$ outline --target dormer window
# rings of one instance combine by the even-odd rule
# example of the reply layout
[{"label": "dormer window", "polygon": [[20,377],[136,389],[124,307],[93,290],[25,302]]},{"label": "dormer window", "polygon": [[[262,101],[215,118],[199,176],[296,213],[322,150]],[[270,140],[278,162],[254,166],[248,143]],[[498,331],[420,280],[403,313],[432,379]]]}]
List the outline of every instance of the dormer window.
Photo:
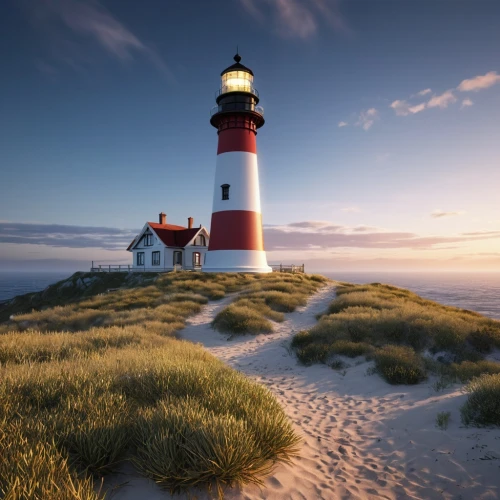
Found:
[{"label": "dormer window", "polygon": [[221,186],[222,190],[222,200],[229,200],[229,191],[230,185],[228,184],[224,184]]},{"label": "dormer window", "polygon": [[146,233],[144,237],[144,245],[147,246],[152,246],[153,244],[153,235],[150,233]]}]

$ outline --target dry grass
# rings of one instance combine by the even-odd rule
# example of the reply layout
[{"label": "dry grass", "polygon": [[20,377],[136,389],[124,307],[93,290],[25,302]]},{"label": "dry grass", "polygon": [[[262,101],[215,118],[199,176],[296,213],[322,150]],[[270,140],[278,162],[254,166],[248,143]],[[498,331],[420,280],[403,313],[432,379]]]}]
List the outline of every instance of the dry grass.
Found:
[{"label": "dry grass", "polygon": [[485,426],[500,426],[500,374],[485,374],[478,378],[473,379],[465,388],[469,395],[466,403],[462,406],[461,411],[462,422],[466,425]]},{"label": "dry grass", "polygon": [[[0,498],[20,499],[92,500],[103,497],[95,488],[96,477],[114,472],[125,461],[132,461],[140,472],[174,492],[192,486],[214,485],[221,495],[223,486],[251,482],[260,484],[262,475],[267,473],[279,462],[288,461],[296,453],[299,440],[282,409],[269,391],[228,367],[198,346],[172,338],[188,316],[198,311],[207,300],[252,285],[258,278],[239,275],[206,276],[195,273],[174,273],[157,278],[153,285],[86,298],[68,305],[17,316],[6,326],[14,331],[0,335]],[[270,314],[279,314],[269,308]]]},{"label": "dry grass", "polygon": [[[276,461],[287,461],[295,453],[298,439],[280,406],[268,390],[224,365],[198,346],[169,338],[160,337],[162,345],[158,347],[131,346],[107,351],[88,359],[83,355],[70,360],[32,364],[29,370],[22,364],[8,364],[1,369],[0,400],[0,456],[12,455],[10,463],[0,462],[0,486],[7,494],[24,496],[24,488],[43,472],[56,479],[49,462],[57,456],[60,463],[68,464],[68,476],[82,488],[91,483],[91,474],[106,474],[116,469],[123,460],[133,460],[142,472],[173,491],[195,484],[228,484],[260,481],[260,475],[271,470]],[[33,451],[41,454],[21,471],[16,465],[25,451],[21,445],[28,435]],[[78,349],[77,338],[73,349]]]},{"label": "dry grass", "polygon": [[127,288],[108,293],[103,293],[89,297],[86,293],[81,301],[74,300],[69,304],[15,315],[2,329],[1,333],[8,331],[22,331],[33,330],[45,332],[58,331],[76,332],[100,327],[141,325],[157,322],[173,326],[165,329],[165,334],[174,332],[184,326],[186,318],[200,311],[203,304],[210,300],[216,300],[224,297],[226,293],[241,290],[255,280],[252,276],[236,274],[218,275],[188,272],[162,274],[147,280],[147,284],[134,288]]},{"label": "dry grass", "polygon": [[251,334],[272,332],[272,321],[280,322],[284,320],[284,313],[292,312],[298,307],[306,304],[308,296],[316,292],[326,279],[317,275],[272,273],[265,275],[256,275],[254,280],[234,302],[219,313],[211,323],[214,328],[224,333],[236,334],[253,333]]},{"label": "dry grass", "polygon": [[[330,304],[326,313],[319,317],[319,322],[311,330],[297,334],[291,343],[303,363],[326,362],[336,354],[372,356],[378,364],[378,371],[388,380],[399,383],[415,383],[424,379],[426,370],[421,356],[427,352],[434,354],[441,353],[443,361],[451,359],[455,363],[449,370],[451,376],[462,380],[485,373],[494,373],[499,364],[482,362],[485,354],[500,346],[500,322],[485,317],[477,313],[442,305],[422,298],[410,291],[387,285],[376,284],[366,285],[341,284],[337,289],[337,298]],[[389,345],[396,346],[385,349]]]}]

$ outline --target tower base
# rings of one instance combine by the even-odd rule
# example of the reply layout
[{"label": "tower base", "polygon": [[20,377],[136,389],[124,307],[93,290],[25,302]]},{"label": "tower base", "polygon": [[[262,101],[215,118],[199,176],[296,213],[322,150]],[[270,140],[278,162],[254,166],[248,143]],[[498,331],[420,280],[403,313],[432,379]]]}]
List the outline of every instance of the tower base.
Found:
[{"label": "tower base", "polygon": [[202,272],[223,273],[235,272],[238,273],[268,273],[272,272],[272,268],[267,265],[267,260],[265,251],[257,250],[210,250],[206,253],[205,262],[202,268]]}]

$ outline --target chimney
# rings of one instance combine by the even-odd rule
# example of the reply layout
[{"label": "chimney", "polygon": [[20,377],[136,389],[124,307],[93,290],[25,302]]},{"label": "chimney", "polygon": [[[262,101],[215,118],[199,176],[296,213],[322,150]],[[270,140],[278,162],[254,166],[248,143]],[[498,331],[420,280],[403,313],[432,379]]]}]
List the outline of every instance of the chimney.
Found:
[{"label": "chimney", "polygon": [[188,217],[188,229],[192,229],[193,227],[194,219],[192,217]]},{"label": "chimney", "polygon": [[166,219],[167,217],[165,213],[161,212],[159,215],[159,223],[163,225],[167,224],[166,223]]}]

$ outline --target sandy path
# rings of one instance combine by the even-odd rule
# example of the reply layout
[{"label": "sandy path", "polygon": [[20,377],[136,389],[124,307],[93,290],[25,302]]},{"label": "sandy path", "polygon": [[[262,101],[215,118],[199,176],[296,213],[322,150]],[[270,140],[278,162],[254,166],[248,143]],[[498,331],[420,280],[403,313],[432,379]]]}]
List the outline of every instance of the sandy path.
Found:
[{"label": "sandy path", "polygon": [[[324,365],[302,367],[288,349],[292,334],[316,324],[315,314],[324,310],[334,296],[334,287],[330,285],[323,288],[302,308],[286,316],[285,322],[276,325],[274,334],[238,337],[231,340],[210,328],[211,319],[233,299],[208,304],[201,313],[190,319],[181,336],[188,340],[201,343],[216,356],[255,380],[266,385],[276,396],[304,439],[300,455],[292,465],[280,465],[271,476],[265,479],[265,488],[250,486],[226,491],[227,499],[339,499],[348,498],[379,499],[498,499],[500,488],[500,430],[460,428],[459,408],[465,397],[456,387],[444,392],[436,393],[429,383],[412,387],[388,385],[376,375],[365,375],[369,364],[347,360],[351,366],[344,372],[337,372]],[[128,476],[129,485],[112,498],[124,500],[135,498],[153,499],[172,498],[149,481],[142,478]],[[447,432],[434,427],[438,411],[451,411],[451,422]],[[194,493],[174,498],[206,498],[205,494]]]}]

